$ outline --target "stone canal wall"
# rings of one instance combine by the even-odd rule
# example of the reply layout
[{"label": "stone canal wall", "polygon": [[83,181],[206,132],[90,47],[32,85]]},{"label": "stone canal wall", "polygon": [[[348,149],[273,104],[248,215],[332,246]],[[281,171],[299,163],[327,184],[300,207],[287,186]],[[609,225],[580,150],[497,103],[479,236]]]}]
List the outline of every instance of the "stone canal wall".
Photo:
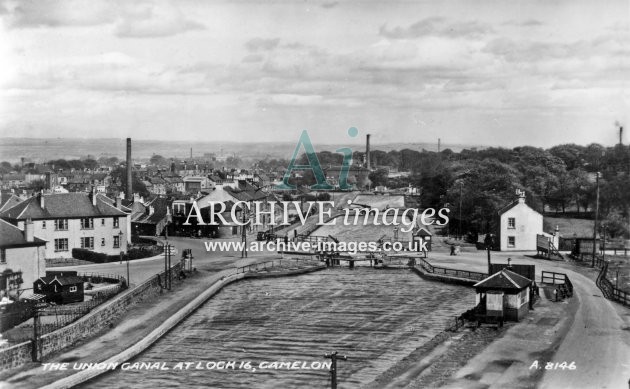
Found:
[{"label": "stone canal wall", "polygon": [[0,350],[0,371],[6,370],[22,366],[22,365],[31,360],[31,342],[27,341],[10,347],[6,349]]},{"label": "stone canal wall", "polygon": [[[232,273],[222,277],[205,290],[197,297],[186,305],[176,313],[170,317],[143,339],[122,352],[102,362],[105,364],[121,364],[133,358],[143,352],[176,326],[225,286],[231,283],[242,279],[249,278],[275,277],[296,275],[315,271],[325,269],[325,266],[317,266],[315,267],[303,268],[270,273],[252,273],[254,272],[236,274]],[[53,389],[70,388],[81,384],[107,372],[106,370],[86,369],[57,381],[42,388],[43,389]]]},{"label": "stone canal wall", "polygon": [[[129,289],[100,305],[78,320],[66,326],[42,336],[38,339],[39,360],[71,346],[84,339],[92,337],[104,330],[112,327],[117,319],[126,313],[132,306],[141,301],[159,295],[162,291],[162,285],[165,279],[164,271],[131,289]],[[25,342],[6,349],[0,350],[0,371],[16,368],[31,362],[31,342]],[[181,268],[181,263],[176,263],[172,268],[173,274],[178,275]],[[173,284],[179,283],[178,277],[173,277]]]}]

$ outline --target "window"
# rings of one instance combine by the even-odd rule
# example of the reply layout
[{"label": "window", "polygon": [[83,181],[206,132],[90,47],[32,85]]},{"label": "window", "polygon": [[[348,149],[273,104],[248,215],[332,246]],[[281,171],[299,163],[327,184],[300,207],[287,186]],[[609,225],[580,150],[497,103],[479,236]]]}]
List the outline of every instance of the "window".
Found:
[{"label": "window", "polygon": [[508,236],[508,242],[507,246],[512,248],[515,247],[515,237],[513,236]]},{"label": "window", "polygon": [[113,239],[113,243],[114,241],[113,246],[115,248],[119,248],[120,246],[120,237],[118,236],[114,236]]},{"label": "window", "polygon": [[101,241],[101,246],[105,246],[106,242],[105,244],[105,238],[102,238]]},{"label": "window", "polygon": [[55,229],[58,230],[68,230],[68,220],[66,219],[56,219],[55,222]]},{"label": "window", "polygon": [[94,248],[94,238],[92,237],[82,237],[81,240],[81,248],[92,249]]},{"label": "window", "polygon": [[68,239],[66,238],[62,238],[60,239],[56,239],[54,240],[55,246],[55,250],[56,252],[63,251],[68,251]]},{"label": "window", "polygon": [[105,226],[105,219],[103,219],[105,218],[101,219],[101,225],[104,226]]},{"label": "window", "polygon": [[6,250],[7,249],[4,248],[0,249],[0,262],[1,264],[5,264],[6,262]]},{"label": "window", "polygon": [[81,229],[93,229],[93,218],[82,218],[81,221]]},{"label": "window", "polygon": [[508,218],[508,228],[510,229],[514,229],[515,227],[515,218]]},{"label": "window", "polygon": [[77,290],[77,286],[72,286],[69,288],[69,292],[76,292]]},{"label": "window", "polygon": [[113,222],[113,227],[115,228],[119,228],[119,219],[118,217],[114,217]]},{"label": "window", "polygon": [[46,229],[46,221],[42,221],[42,229]]}]

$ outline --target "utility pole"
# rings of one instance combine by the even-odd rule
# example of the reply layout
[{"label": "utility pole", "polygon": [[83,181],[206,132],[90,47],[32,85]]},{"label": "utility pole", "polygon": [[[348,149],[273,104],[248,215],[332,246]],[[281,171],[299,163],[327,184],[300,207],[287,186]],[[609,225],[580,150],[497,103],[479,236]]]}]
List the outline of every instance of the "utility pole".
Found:
[{"label": "utility pole", "polygon": [[34,306],[33,326],[33,330],[32,349],[31,347],[32,355],[32,361],[37,363],[38,359],[38,337],[39,315],[39,302],[36,302]]},{"label": "utility pole", "polygon": [[460,239],[461,241],[462,231],[462,198],[463,188],[463,184],[464,183],[460,182],[460,193],[459,212],[459,231]]},{"label": "utility pole", "polygon": [[165,246],[164,256],[165,255],[164,260],[165,258],[164,267],[164,288],[166,289],[168,286],[167,282],[168,266],[168,253],[170,250],[170,248],[168,242]]},{"label": "utility pole", "polygon": [[491,246],[489,245],[485,248],[487,248],[487,259],[488,271],[488,275],[492,275],[491,272]]},{"label": "utility pole", "polygon": [[597,235],[597,231],[599,207],[599,177],[600,173],[599,170],[596,174],[596,206],[594,223],[593,230],[592,256],[592,263],[591,267],[595,268],[596,245]]},{"label": "utility pole", "polygon": [[168,286],[169,292],[172,288],[172,276],[171,259],[172,255],[171,248],[172,246],[169,245],[168,260]]},{"label": "utility pole", "polygon": [[331,389],[337,389],[337,360],[339,359],[343,360],[347,360],[347,356],[338,356],[336,351],[325,355],[324,357],[327,358],[331,359],[332,362],[330,370],[331,378]]}]

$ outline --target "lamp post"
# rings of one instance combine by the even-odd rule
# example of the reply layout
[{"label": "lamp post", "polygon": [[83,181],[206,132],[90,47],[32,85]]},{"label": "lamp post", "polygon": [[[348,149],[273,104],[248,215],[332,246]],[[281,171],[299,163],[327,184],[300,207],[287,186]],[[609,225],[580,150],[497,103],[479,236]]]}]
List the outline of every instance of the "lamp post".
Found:
[{"label": "lamp post", "polygon": [[337,351],[326,354],[325,353],[325,358],[331,359],[331,366],[330,370],[331,378],[331,389],[337,389],[337,360],[339,359],[343,360],[347,360],[347,356],[338,356],[338,355]]}]

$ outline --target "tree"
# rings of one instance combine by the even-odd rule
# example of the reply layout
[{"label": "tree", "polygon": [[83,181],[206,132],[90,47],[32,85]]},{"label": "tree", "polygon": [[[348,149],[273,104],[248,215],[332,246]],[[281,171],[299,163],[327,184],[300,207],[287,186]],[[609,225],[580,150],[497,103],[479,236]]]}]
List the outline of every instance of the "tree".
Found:
[{"label": "tree", "polygon": [[0,174],[6,174],[11,172],[12,171],[12,167],[10,163],[6,161],[2,161],[0,164]]},{"label": "tree", "polygon": [[383,168],[381,168],[369,173],[368,176],[369,179],[372,183],[372,187],[381,186],[387,186],[388,182],[388,170]]},{"label": "tree", "polygon": [[168,163],[167,159],[160,155],[154,154],[150,159],[150,163],[155,166],[163,166],[168,164]]}]

